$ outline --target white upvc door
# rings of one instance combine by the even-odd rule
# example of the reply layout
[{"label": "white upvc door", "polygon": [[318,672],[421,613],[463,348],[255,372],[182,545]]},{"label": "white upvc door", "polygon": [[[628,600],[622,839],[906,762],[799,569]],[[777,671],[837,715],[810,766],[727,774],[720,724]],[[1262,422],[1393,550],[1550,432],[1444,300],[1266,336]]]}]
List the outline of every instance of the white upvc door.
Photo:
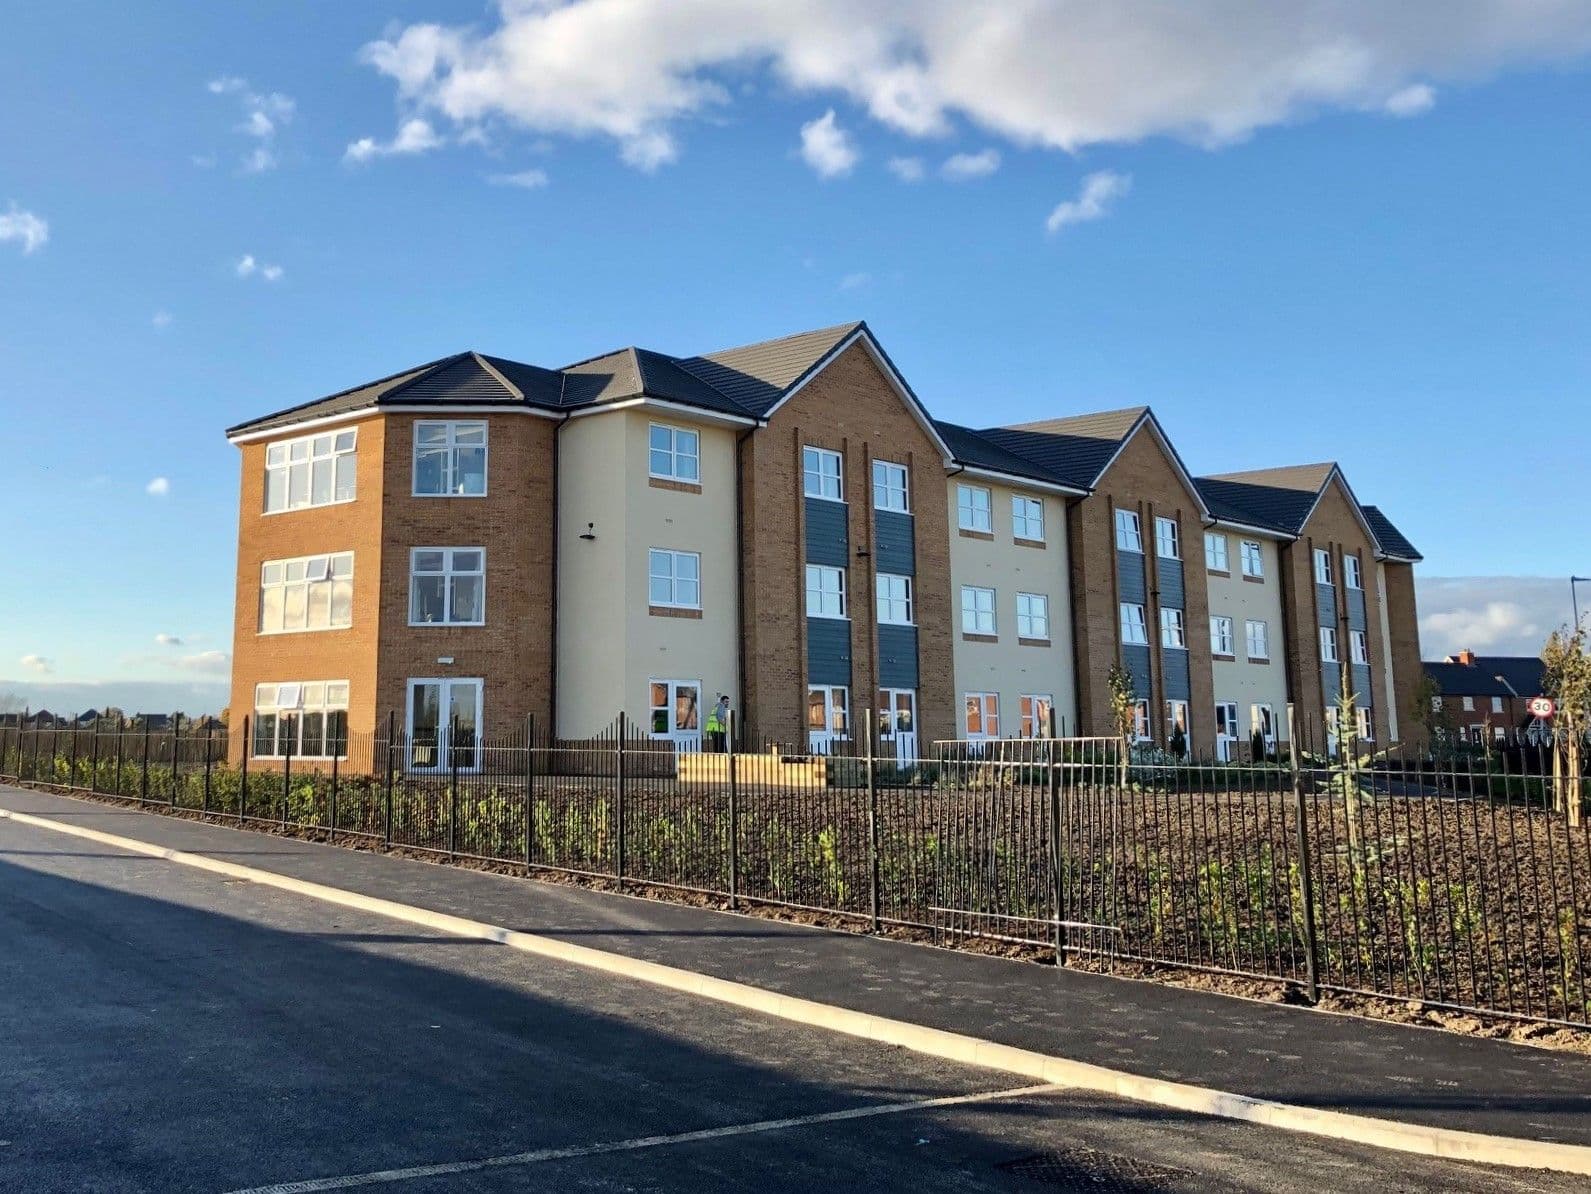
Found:
[{"label": "white upvc door", "polygon": [[482,715],[482,680],[478,678],[418,678],[408,680],[408,769],[415,771],[451,771],[456,764],[460,771],[476,771],[480,764],[478,744]]},{"label": "white upvc door", "polygon": [[1231,762],[1238,740],[1238,706],[1231,702],[1218,702],[1215,707],[1217,728],[1216,745],[1218,759],[1223,762]]},{"label": "white upvc door", "polygon": [[671,740],[677,751],[700,751],[702,746],[701,715],[701,684],[700,680],[654,679],[649,682],[650,702],[650,737]]},{"label": "white upvc door", "polygon": [[879,690],[878,711],[880,741],[883,753],[888,754],[892,747],[897,763],[905,764],[917,758],[918,738],[916,727],[916,690],[885,688]]},{"label": "white upvc door", "polygon": [[808,716],[809,750],[815,754],[830,754],[835,742],[847,740],[849,736],[849,692],[846,686],[810,685],[808,689]]}]

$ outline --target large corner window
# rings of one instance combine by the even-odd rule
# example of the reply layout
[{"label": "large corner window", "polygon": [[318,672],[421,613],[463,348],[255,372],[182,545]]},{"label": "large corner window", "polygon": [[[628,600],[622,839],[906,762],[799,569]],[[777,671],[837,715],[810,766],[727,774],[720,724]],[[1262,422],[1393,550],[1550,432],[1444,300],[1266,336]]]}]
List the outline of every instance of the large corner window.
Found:
[{"label": "large corner window", "polygon": [[312,759],[344,758],[347,754],[347,717],[349,686],[347,681],[322,681],[265,683],[256,686],[251,737],[251,754],[257,758],[286,757]]},{"label": "large corner window", "polygon": [[486,494],[488,435],[486,421],[416,421],[414,443],[413,492],[415,496],[482,496]]},{"label": "large corner window", "polygon": [[357,430],[351,429],[271,443],[266,447],[265,513],[274,513],[352,501],[356,495]]},{"label": "large corner window", "polygon": [[838,452],[806,445],[803,449],[803,483],[805,496],[837,501],[843,500],[842,456]]},{"label": "large corner window", "polygon": [[410,625],[444,624],[461,626],[484,625],[484,549],[476,547],[464,548],[416,548],[411,551],[410,582]]},{"label": "large corner window", "polygon": [[695,431],[664,424],[652,423],[649,428],[649,476],[658,479],[695,484],[700,482],[699,434]]},{"label": "large corner window", "polygon": [[270,561],[262,564],[259,606],[259,633],[272,634],[346,628],[352,625],[353,552]]}]

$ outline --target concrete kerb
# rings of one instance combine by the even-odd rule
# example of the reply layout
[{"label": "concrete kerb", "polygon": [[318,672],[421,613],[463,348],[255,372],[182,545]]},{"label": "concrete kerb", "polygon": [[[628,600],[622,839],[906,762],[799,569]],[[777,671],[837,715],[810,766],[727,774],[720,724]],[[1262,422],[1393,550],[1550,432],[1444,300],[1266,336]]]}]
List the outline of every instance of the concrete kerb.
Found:
[{"label": "concrete kerb", "polygon": [[465,938],[488,941],[539,956],[705,998],[801,1024],[887,1044],[936,1057],[1037,1079],[1043,1083],[1118,1097],[1160,1107],[1451,1160],[1591,1175],[1591,1147],[1474,1133],[1272,1101],[1185,1083],[1161,1080],[786,995],[753,986],[329,886],[0,807],[0,818],[378,915]]}]

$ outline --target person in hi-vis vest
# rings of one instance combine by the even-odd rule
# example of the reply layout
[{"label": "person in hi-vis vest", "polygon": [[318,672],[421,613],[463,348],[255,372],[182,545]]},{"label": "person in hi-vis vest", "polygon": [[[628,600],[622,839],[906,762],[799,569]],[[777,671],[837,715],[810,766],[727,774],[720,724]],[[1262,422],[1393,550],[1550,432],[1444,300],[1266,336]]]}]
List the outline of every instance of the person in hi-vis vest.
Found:
[{"label": "person in hi-vis vest", "polygon": [[727,737],[730,727],[730,697],[726,694],[720,694],[717,703],[710,712],[707,719],[705,729],[708,736],[709,747],[713,752],[722,753],[726,750]]}]

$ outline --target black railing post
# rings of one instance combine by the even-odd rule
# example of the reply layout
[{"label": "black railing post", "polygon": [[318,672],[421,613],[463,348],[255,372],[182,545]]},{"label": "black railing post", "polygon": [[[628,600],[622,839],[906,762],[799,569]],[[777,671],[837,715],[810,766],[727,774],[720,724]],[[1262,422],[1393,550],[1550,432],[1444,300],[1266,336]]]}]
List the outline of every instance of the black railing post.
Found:
[{"label": "black railing post", "polygon": [[1055,965],[1064,966],[1067,946],[1063,907],[1064,880],[1062,835],[1063,830],[1060,788],[1062,757],[1057,735],[1056,714],[1052,703],[1048,716],[1046,731],[1050,739],[1050,764],[1047,777],[1048,813],[1051,825],[1050,840],[1050,862],[1054,916],[1054,930]]},{"label": "black railing post", "polygon": [[252,748],[251,717],[245,713],[242,725],[243,738],[242,744],[237,815],[240,822],[245,818],[249,786],[248,779],[248,763]]},{"label": "black railing post", "polygon": [[878,817],[877,764],[874,735],[875,715],[871,701],[864,711],[863,726],[866,737],[866,789],[868,805],[867,813],[869,837],[869,903],[871,928],[876,934],[881,928],[880,863],[880,845]]},{"label": "black railing post", "polygon": [[731,709],[725,739],[727,754],[726,764],[728,788],[728,888],[730,909],[737,909],[739,904],[738,892],[739,884],[738,855],[739,821],[738,776],[735,733],[738,727],[736,715]]},{"label": "black railing post", "polygon": [[147,802],[149,791],[150,722],[146,716],[144,722],[143,745],[141,771],[140,799]]},{"label": "black railing post", "polygon": [[78,749],[78,728],[75,722],[71,734],[71,748],[67,788],[77,788],[76,778],[76,772]]},{"label": "black railing post", "polygon": [[210,811],[212,791],[213,721],[208,721],[205,726],[204,747],[204,760],[202,802],[202,813],[207,817]]},{"label": "black railing post", "polygon": [[98,782],[97,774],[99,751],[98,743],[99,733],[99,719],[97,716],[91,729],[90,791],[97,794]]},{"label": "black railing post", "polygon": [[615,815],[616,826],[615,857],[616,876],[622,889],[625,872],[626,788],[625,759],[628,724],[626,714],[621,711],[617,722],[616,773],[616,792]]},{"label": "black railing post", "polygon": [[116,742],[114,795],[120,797],[122,793],[122,786],[124,759],[124,724],[118,719],[115,736]]},{"label": "black railing post", "polygon": [[393,810],[393,757],[395,730],[395,713],[390,710],[387,727],[384,787],[384,823],[383,840],[385,848],[390,849],[392,842]]},{"label": "black railing post", "polygon": [[173,722],[171,746],[171,784],[168,802],[169,807],[176,808],[180,768],[180,738],[181,718],[179,713],[173,716]]},{"label": "black railing post", "polygon": [[34,744],[33,761],[30,772],[30,776],[34,783],[39,781],[39,758],[42,742],[42,729],[36,720],[34,728],[34,734],[35,740]]},{"label": "black railing post", "polygon": [[458,718],[455,713],[445,729],[450,773],[448,849],[450,857],[456,857],[457,849],[457,825],[459,813],[458,787],[459,781],[459,763],[456,745],[457,741]]},{"label": "black railing post", "polygon": [[526,757],[524,770],[525,782],[524,858],[527,871],[531,866],[534,853],[534,778],[535,718],[533,714],[528,716],[526,726]]},{"label": "black railing post", "polygon": [[1296,818],[1296,846],[1299,854],[1300,892],[1303,908],[1303,928],[1305,952],[1307,996],[1311,1003],[1319,1003],[1318,951],[1313,888],[1313,879],[1307,823],[1308,807],[1300,765],[1296,721],[1294,706],[1289,702],[1287,709],[1290,766]]},{"label": "black railing post", "polygon": [[339,768],[339,756],[340,746],[334,738],[330,743],[332,757],[331,762],[331,783],[329,799],[329,828],[333,840],[337,832],[338,822]]},{"label": "black railing post", "polygon": [[295,719],[291,733],[285,735],[282,778],[282,792],[280,816],[280,827],[285,830],[289,821],[289,803],[293,749],[299,730],[299,722]]}]

